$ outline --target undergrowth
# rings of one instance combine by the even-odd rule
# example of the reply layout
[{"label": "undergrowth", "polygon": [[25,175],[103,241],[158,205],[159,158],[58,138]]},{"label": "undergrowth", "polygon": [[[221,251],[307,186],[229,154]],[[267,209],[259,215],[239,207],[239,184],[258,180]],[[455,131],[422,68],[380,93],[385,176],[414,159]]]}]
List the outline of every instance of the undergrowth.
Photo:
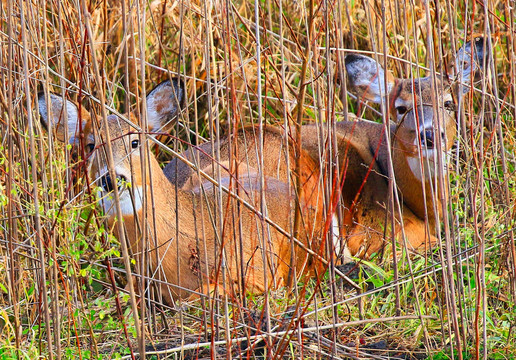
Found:
[{"label": "undergrowth", "polygon": [[[516,357],[514,336],[516,283],[514,259],[515,147],[515,89],[514,10],[508,3],[497,0],[414,4],[396,0],[380,1],[292,2],[288,1],[186,2],[156,1],[143,2],[78,2],[14,1],[1,4],[0,109],[0,359],[34,359],[38,358],[87,359],[130,358],[139,351],[138,341],[144,341],[148,358],[290,358],[319,358],[476,359],[510,359]],[[466,97],[458,117],[459,137],[450,155],[450,199],[445,220],[450,232],[441,231],[441,246],[426,253],[407,255],[401,245],[396,252],[396,265],[391,247],[350,269],[351,284],[332,269],[293,288],[271,291],[267,296],[255,294],[178,302],[174,308],[165,307],[149,290],[139,303],[145,338],[137,338],[134,317],[124,288],[127,282],[119,245],[97,205],[96,190],[81,149],[63,146],[39,124],[37,93],[45,89],[79,102],[98,118],[102,106],[121,115],[140,110],[142,95],[170,76],[180,76],[187,86],[187,104],[172,132],[157,137],[169,147],[154,146],[160,164],[166,164],[177,152],[259,121],[278,127],[295,126],[295,122],[324,124],[357,116],[381,122],[380,108],[362,104],[344,90],[343,55],[355,50],[388,55],[386,63],[397,77],[424,76],[431,65],[441,74],[454,62],[454,51],[472,37],[489,36],[493,45],[491,81]],[[260,76],[256,63],[257,46],[260,50]],[[87,18],[92,27],[91,40],[85,26]],[[94,71],[98,66],[101,84]]]}]

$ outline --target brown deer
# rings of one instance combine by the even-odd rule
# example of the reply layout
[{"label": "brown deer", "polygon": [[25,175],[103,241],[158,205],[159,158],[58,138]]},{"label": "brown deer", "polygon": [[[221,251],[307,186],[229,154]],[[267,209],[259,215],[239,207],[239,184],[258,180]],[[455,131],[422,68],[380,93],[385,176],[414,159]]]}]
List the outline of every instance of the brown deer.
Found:
[{"label": "brown deer", "polygon": [[[310,272],[322,264],[320,261],[324,248],[317,231],[311,228],[310,205],[301,202],[301,207],[308,209],[303,219],[298,238],[293,241],[289,234],[293,210],[289,205],[293,200],[293,192],[286,183],[272,177],[259,177],[254,173],[245,173],[240,179],[238,194],[245,204],[224,193],[220,194],[213,185],[188,191],[178,188],[167,179],[154,156],[149,156],[150,138],[115,115],[109,115],[98,132],[89,114],[84,110],[79,114],[78,106],[67,99],[65,107],[61,98],[50,94],[51,106],[47,106],[43,93],[38,98],[41,117],[46,127],[55,129],[58,139],[77,143],[78,128],[82,128],[92,173],[97,180],[99,201],[116,235],[120,235],[114,225],[118,213],[122,216],[130,250],[136,256],[144,254],[152,275],[159,278],[164,301],[171,304],[174,299],[188,297],[193,293],[207,294],[217,288],[221,290],[259,293],[292,282],[292,276]],[[178,113],[185,92],[180,81],[164,82],[148,94],[147,101],[147,133],[157,133],[162,124]],[[109,133],[115,179],[108,170],[108,148],[105,135]],[[113,198],[114,190],[119,194],[119,210]],[[131,122],[138,124],[138,115],[131,114]],[[226,186],[232,179],[222,177],[221,183]],[[63,119],[64,108],[68,118]],[[307,156],[306,161],[313,161]]]},{"label": "brown deer", "polygon": [[[455,108],[454,97],[458,102],[468,87],[460,86],[456,83],[470,84],[474,75],[479,75],[489,52],[482,38],[477,38],[459,50],[455,67],[455,78],[437,77],[434,86],[432,77],[409,79],[396,78],[370,57],[352,54],[345,57],[345,64],[349,86],[359,99],[388,105],[391,117],[396,123],[389,126],[387,135],[383,124],[364,120],[337,122],[336,129],[341,169],[343,173],[342,196],[346,214],[340,227],[350,253],[357,256],[368,256],[382,249],[385,244],[386,214],[389,192],[388,186],[389,162],[392,155],[392,166],[399,197],[397,201],[402,211],[402,216],[396,216],[396,234],[401,235],[401,219],[408,246],[413,249],[424,249],[436,244],[436,222],[441,220],[442,208],[441,198],[448,199],[446,188],[440,189],[437,179],[438,166],[442,166],[442,174],[446,175],[446,158],[453,145],[456,134]],[[314,160],[320,157],[312,126],[305,126],[303,130],[303,148],[311,154]],[[390,141],[390,152],[388,147],[387,136]]]},{"label": "brown deer", "polygon": [[[344,208],[343,220],[340,226],[341,244],[334,236],[333,245],[346,261],[349,254],[365,258],[382,249],[390,235],[387,228],[389,156],[392,156],[392,163],[402,216],[396,216],[396,232],[399,236],[402,223],[408,246],[412,249],[427,249],[436,243],[435,222],[439,221],[442,207],[440,196],[436,196],[437,183],[436,176],[437,157],[442,156],[441,165],[446,165],[445,155],[451,149],[456,133],[454,96],[458,101],[464,93],[452,80],[468,84],[474,75],[478,75],[488,52],[484,47],[484,39],[477,39],[463,46],[458,52],[454,79],[439,77],[433,87],[431,77],[412,79],[397,79],[369,56],[347,55],[345,62],[350,86],[360,99],[389,105],[390,113],[396,124],[390,126],[386,135],[383,124],[364,120],[354,121],[341,121],[336,124],[339,160],[342,175],[340,192]],[[257,141],[255,129],[246,129],[233,136],[222,139],[215,147],[219,153],[220,163],[215,163],[212,143],[202,144],[183,153],[184,157],[212,176],[218,171],[228,176],[235,173],[250,175],[260,173],[286,182],[295,162],[294,146],[286,148],[287,141],[281,131],[268,127],[263,135],[264,157],[264,167],[258,170],[259,163],[255,145]],[[300,156],[304,159],[310,157],[316,165],[304,160],[300,173],[306,175],[302,182],[304,191],[300,195],[305,204],[311,204],[316,211],[315,221],[321,221],[322,192],[318,184],[325,174],[323,170],[320,136],[315,125],[303,125],[302,130],[302,147]],[[181,159],[174,159],[164,168],[164,172],[170,181],[185,189],[197,188],[205,181]],[[287,156],[291,167],[286,169]],[[389,153],[387,135],[392,149]]]}]

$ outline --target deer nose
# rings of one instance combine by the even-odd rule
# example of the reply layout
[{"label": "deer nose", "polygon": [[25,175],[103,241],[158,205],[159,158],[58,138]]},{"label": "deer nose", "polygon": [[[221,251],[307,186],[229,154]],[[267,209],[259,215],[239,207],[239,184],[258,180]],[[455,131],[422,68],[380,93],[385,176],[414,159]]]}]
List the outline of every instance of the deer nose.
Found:
[{"label": "deer nose", "polygon": [[429,149],[433,149],[435,140],[434,137],[434,131],[431,129],[423,129],[425,130],[421,131],[420,136],[421,144],[425,146]]},{"label": "deer nose", "polygon": [[[435,148],[435,142],[436,142],[434,130],[432,129],[425,129],[420,132],[420,140],[423,147],[424,145],[427,149],[431,149]],[[441,138],[442,144],[444,143],[445,139],[445,132],[441,133]]]},{"label": "deer nose", "polygon": [[[101,178],[101,185],[105,192],[111,192],[114,190],[114,186],[113,182],[109,173],[108,173]],[[121,175],[117,175],[116,182],[118,188],[119,190],[121,186],[126,180],[125,176]]]}]

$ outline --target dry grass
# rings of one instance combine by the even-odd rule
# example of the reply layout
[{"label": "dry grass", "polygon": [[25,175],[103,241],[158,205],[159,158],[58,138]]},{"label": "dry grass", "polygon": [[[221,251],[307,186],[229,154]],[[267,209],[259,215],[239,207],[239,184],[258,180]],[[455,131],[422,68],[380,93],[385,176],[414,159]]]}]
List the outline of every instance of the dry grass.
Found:
[{"label": "dry grass", "polygon": [[[0,110],[0,358],[129,358],[141,350],[140,340],[154,358],[245,358],[265,352],[265,358],[389,358],[474,358],[509,359],[515,357],[516,292],[514,227],[515,175],[515,110],[516,56],[515,15],[512,3],[495,0],[417,4],[400,0],[335,2],[266,1],[256,2],[241,0],[233,2],[176,1],[121,2],[9,1],[1,6]],[[342,119],[357,105],[340,89],[341,66],[345,52],[357,49],[389,55],[388,64],[398,77],[408,77],[431,60],[440,73],[453,61],[453,54],[466,40],[479,35],[491,37],[494,50],[491,75],[475,95],[467,98],[460,120],[462,134],[451,167],[450,183],[452,202],[447,220],[451,232],[442,235],[449,258],[440,252],[399,262],[395,271],[391,261],[373,261],[358,281],[361,291],[330,286],[327,279],[302,288],[300,293],[273,292],[271,297],[249,297],[243,302],[186,302],[171,310],[151,303],[140,307],[144,337],[137,338],[134,319],[126,298],[113,288],[125,284],[117,241],[108,233],[84,177],[85,167],[41,128],[36,103],[37,92],[46,89],[79,101],[96,115],[104,105],[110,111],[126,115],[155,84],[173,75],[185,78],[189,102],[175,134],[163,139],[176,152],[205,138],[214,139],[246,124],[262,122],[285,126],[295,124],[298,118],[317,123]],[[172,157],[169,152],[160,149],[158,157],[164,163]],[[374,110],[366,110],[364,116],[381,119]],[[270,329],[266,327],[264,309],[269,309]]]}]

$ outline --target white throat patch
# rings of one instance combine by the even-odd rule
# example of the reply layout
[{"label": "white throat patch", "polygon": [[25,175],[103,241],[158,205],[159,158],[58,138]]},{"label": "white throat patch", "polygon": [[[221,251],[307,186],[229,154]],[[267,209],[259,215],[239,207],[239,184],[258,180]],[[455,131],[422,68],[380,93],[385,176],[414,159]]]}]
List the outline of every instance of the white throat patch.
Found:
[{"label": "white throat patch", "polygon": [[[125,189],[119,191],[119,200],[122,215],[133,215],[137,212],[142,208],[143,198],[143,191],[142,187],[139,186],[132,188],[133,195],[134,193],[134,199],[131,199],[131,189]],[[114,198],[112,193],[107,194],[103,191],[99,191],[98,196],[102,205],[105,214],[111,216],[116,216],[116,206]]]},{"label": "white throat patch", "polygon": [[[417,156],[407,156],[407,162],[413,174],[419,181],[423,181],[422,171],[421,167],[424,166],[425,180],[430,180],[435,178],[436,172],[437,160],[438,152],[433,149],[429,150],[423,149],[421,151],[422,160]],[[447,161],[448,155],[445,151],[441,154],[443,155],[442,162],[444,165],[443,173],[447,173]]]}]

